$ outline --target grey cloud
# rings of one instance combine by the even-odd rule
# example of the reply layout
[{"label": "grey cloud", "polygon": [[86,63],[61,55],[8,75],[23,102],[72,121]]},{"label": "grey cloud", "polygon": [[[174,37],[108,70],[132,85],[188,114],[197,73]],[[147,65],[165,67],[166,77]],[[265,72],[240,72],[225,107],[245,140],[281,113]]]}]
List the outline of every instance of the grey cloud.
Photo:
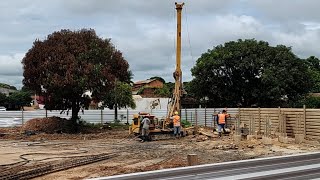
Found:
[{"label": "grey cloud", "polygon": [[[128,61],[131,69],[134,74],[134,80],[140,80],[155,76],[161,76],[167,81],[173,81],[172,73],[175,68],[175,38],[176,24],[174,4],[175,0],[151,0],[147,1],[137,0],[96,0],[86,1],[70,0],[66,1],[58,0],[49,0],[45,1],[37,0],[31,2],[28,0],[12,0],[0,2],[0,24],[1,28],[0,39],[0,82],[9,82],[13,85],[22,80],[22,67],[20,62],[24,53],[32,46],[32,42],[38,38],[43,39],[52,32],[65,28],[74,30],[82,28],[94,28],[98,35],[105,38],[111,38],[116,47],[121,50]],[[182,34],[183,54],[182,59],[183,79],[187,81],[192,79],[190,70],[200,55],[215,46],[231,40],[250,38],[268,41],[272,45],[282,44],[293,47],[293,51],[301,57],[312,55],[320,56],[318,43],[320,39],[319,27],[320,16],[315,9],[320,5],[316,0],[297,1],[285,0],[281,1],[255,0],[244,0],[240,1],[232,0],[221,1],[215,0],[194,0],[186,2],[183,14]],[[190,37],[192,56],[191,55],[188,36]],[[6,61],[1,60],[4,56]],[[17,56],[11,54],[21,54]]]},{"label": "grey cloud", "polygon": [[[152,17],[156,17],[160,18],[173,16],[175,12],[174,6],[175,0],[150,0],[146,1],[140,0],[133,1],[123,0],[107,0],[109,1],[101,0],[82,1],[72,0],[64,1],[64,7],[74,13],[82,15],[103,14],[108,14],[114,16],[133,15],[142,17],[146,19]],[[195,1],[185,1],[186,7],[191,13],[201,14],[222,12],[229,9],[226,8],[235,0],[214,1],[210,0],[199,0]]]},{"label": "grey cloud", "polygon": [[24,55],[25,54],[16,54],[12,56],[0,56],[0,75],[12,76],[21,75],[22,73],[22,69],[21,60]]},{"label": "grey cloud", "polygon": [[318,12],[320,5],[320,1],[316,0],[280,0],[282,1],[276,0],[263,0],[265,1],[258,0],[260,1],[254,0],[246,0],[246,3],[257,11],[261,13],[261,16],[274,21],[308,21],[310,20],[315,21],[319,21],[320,19],[320,15]]},{"label": "grey cloud", "polygon": [[18,76],[20,75],[13,76],[1,75],[0,78],[0,82],[3,83],[8,84],[14,86],[18,89],[21,89],[22,85],[22,82],[23,76]]}]

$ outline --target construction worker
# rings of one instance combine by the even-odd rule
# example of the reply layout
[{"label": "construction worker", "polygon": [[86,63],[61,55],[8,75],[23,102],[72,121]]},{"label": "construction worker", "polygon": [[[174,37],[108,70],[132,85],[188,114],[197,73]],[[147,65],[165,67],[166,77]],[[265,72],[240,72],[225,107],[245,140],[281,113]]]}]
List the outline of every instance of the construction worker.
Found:
[{"label": "construction worker", "polygon": [[180,135],[181,128],[180,117],[178,114],[180,114],[176,111],[175,110],[174,115],[172,118],[173,118],[174,130],[174,136],[179,137]]},{"label": "construction worker", "polygon": [[218,113],[212,114],[213,118],[212,127],[213,127],[213,131],[217,130],[215,129],[215,125],[219,126],[217,125],[219,124],[218,121],[218,114],[221,114],[221,111],[218,111]]},{"label": "construction worker", "polygon": [[141,136],[142,134],[141,140],[142,138],[141,142],[143,142],[147,140],[148,140],[149,130],[150,123],[150,119],[146,116],[145,115],[141,123],[142,127]]},{"label": "construction worker", "polygon": [[221,129],[223,129],[224,133],[226,133],[225,126],[226,122],[226,118],[230,117],[230,115],[226,113],[228,112],[225,110],[223,110],[221,114],[218,114],[218,129],[219,137],[221,137]]}]

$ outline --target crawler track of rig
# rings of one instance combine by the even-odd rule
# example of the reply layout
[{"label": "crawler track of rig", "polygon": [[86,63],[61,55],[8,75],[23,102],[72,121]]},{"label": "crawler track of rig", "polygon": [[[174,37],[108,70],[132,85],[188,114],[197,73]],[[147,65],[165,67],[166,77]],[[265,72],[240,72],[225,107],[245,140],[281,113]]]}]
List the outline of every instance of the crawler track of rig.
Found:
[{"label": "crawler track of rig", "polygon": [[0,171],[0,180],[26,179],[28,179],[36,177],[55,172],[64,170],[75,167],[93,163],[100,161],[106,160],[112,158],[116,156],[115,154],[107,154],[103,154],[91,155],[79,157],[72,157],[68,160],[52,162],[38,164],[34,165],[26,166],[17,166],[9,168],[3,169],[5,170]]}]

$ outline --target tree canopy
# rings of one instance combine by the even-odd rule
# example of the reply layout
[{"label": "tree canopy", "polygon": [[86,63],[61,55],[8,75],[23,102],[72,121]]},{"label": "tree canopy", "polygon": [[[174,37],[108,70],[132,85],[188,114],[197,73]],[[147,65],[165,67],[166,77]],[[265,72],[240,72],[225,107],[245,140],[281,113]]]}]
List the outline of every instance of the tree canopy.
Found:
[{"label": "tree canopy", "polygon": [[32,100],[31,95],[29,91],[25,91],[21,90],[22,91],[18,91],[12,92],[8,97],[6,94],[0,93],[0,105],[3,106],[4,106],[11,110],[20,109],[24,106],[30,106],[30,104]]},{"label": "tree canopy", "polygon": [[290,47],[280,45],[273,47],[266,42],[250,39],[246,40],[231,41],[221,45],[217,46],[201,55],[196,64],[191,71],[194,78],[190,83],[189,87],[193,94],[199,98],[207,97],[209,103],[213,106],[238,106],[245,107],[256,106],[265,107],[288,106],[293,102],[299,99],[312,88],[312,84],[311,77],[307,65],[292,52]]},{"label": "tree canopy", "polygon": [[311,92],[315,93],[319,93],[320,91],[320,60],[317,58],[313,56],[311,56],[305,60],[305,62],[308,68],[308,71],[311,75],[311,80],[313,85],[311,91]]},{"label": "tree canopy", "polygon": [[72,109],[72,119],[76,122],[80,108],[88,103],[88,98],[83,94],[88,91],[92,92],[92,99],[96,101],[100,100],[114,87],[114,83],[116,78],[120,81],[129,83],[132,75],[129,69],[129,65],[122,55],[120,51],[115,48],[110,39],[103,39],[97,36],[94,30],[90,29],[83,29],[77,31],[63,30],[49,34],[45,40],[37,40],[33,43],[33,47],[28,51],[22,61],[24,70],[23,75],[24,76],[23,83],[27,88],[36,92],[41,93],[47,97],[47,102],[46,106],[51,109]]},{"label": "tree canopy", "polygon": [[110,91],[105,96],[103,99],[103,105],[111,109],[114,109],[115,111],[115,121],[117,121],[117,114],[118,116],[117,109],[120,108],[125,108],[129,107],[134,109],[135,107],[136,109],[136,105],[133,99],[132,95],[131,86],[127,83],[122,82],[117,80],[115,88]]},{"label": "tree canopy", "polygon": [[7,100],[8,106],[12,108],[13,109],[20,109],[24,106],[30,106],[30,104],[32,100],[30,92],[26,91],[18,91],[14,92],[7,97]]},{"label": "tree canopy", "polygon": [[6,101],[7,103],[7,98],[6,94],[0,93],[0,104],[1,106],[5,105]]},{"label": "tree canopy", "polygon": [[0,87],[3,88],[14,90],[17,90],[15,86],[12,86],[4,83],[0,83]]}]

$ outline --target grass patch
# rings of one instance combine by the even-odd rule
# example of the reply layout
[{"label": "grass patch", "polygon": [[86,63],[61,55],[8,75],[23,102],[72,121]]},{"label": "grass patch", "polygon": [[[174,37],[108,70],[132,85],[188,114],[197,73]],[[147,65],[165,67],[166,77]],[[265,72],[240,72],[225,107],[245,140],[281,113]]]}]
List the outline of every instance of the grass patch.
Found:
[{"label": "grass patch", "polygon": [[184,128],[191,127],[192,126],[191,122],[186,120],[182,120],[181,123],[182,127],[186,127]]}]

